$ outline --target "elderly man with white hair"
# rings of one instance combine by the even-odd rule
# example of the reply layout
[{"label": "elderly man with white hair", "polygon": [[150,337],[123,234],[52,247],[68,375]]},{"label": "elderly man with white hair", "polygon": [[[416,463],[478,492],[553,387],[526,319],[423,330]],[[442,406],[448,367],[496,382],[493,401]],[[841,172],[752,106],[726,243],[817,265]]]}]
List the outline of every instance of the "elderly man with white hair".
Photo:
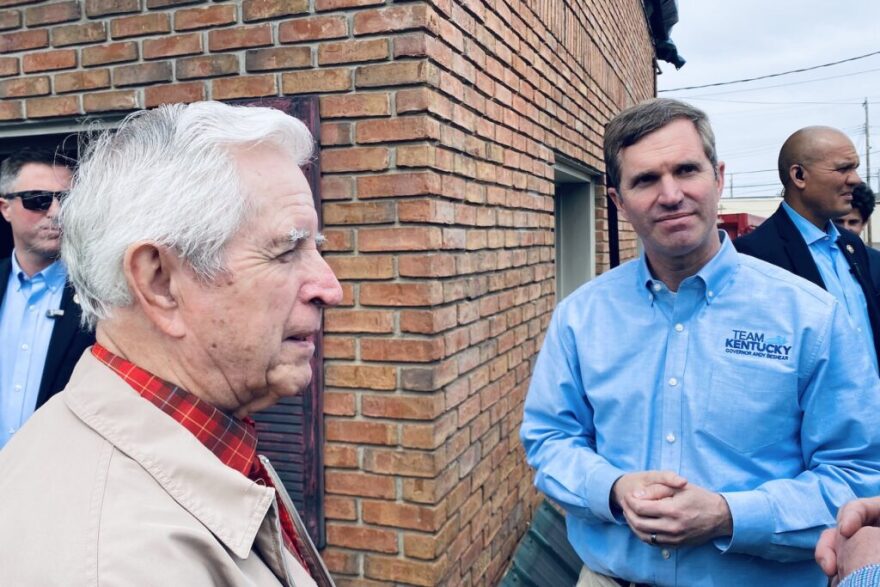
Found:
[{"label": "elderly man with white hair", "polygon": [[312,154],[313,138],[302,123],[276,110],[207,102],[137,113],[90,144],[61,213],[64,230],[62,253],[82,306],[84,321],[96,327],[96,344],[79,362],[68,385],[15,436],[0,455],[0,576],[4,585],[241,585],[309,586],[331,582],[269,462],[256,454],[256,436],[249,415],[301,390],[310,382],[313,335],[320,327],[322,307],[339,303],[341,286],[317,250],[322,239],[310,189],[300,167]]}]

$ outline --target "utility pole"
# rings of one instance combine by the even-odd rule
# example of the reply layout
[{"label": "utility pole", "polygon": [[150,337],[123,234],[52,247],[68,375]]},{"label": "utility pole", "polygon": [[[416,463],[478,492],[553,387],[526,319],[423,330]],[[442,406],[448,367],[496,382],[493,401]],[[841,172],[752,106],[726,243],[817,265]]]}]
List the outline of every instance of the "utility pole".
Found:
[{"label": "utility pole", "polygon": [[870,144],[869,106],[867,96],[863,103],[865,114],[865,125],[866,163],[866,182],[869,188],[871,187],[871,183]]},{"label": "utility pole", "polygon": [[729,175],[730,182],[729,183],[729,197],[733,199],[733,176],[734,178],[733,174]]}]

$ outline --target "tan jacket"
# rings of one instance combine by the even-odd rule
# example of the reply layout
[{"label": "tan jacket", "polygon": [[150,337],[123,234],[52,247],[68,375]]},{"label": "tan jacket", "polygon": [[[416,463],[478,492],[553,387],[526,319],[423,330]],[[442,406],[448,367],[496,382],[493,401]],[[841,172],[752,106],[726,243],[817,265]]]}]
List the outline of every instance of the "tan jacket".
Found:
[{"label": "tan jacket", "polygon": [[223,464],[186,429],[141,397],[109,369],[87,352],[78,364],[67,388],[43,407],[0,453],[0,584],[18,587],[83,586],[276,586],[315,587],[315,583],[294,557],[283,548],[274,490],[255,483]]}]

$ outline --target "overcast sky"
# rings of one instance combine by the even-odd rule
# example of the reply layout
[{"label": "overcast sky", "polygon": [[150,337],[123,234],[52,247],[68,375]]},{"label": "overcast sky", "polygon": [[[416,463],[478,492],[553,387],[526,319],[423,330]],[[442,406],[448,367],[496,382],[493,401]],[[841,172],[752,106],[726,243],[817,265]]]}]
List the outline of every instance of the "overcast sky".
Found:
[{"label": "overcast sky", "polygon": [[662,90],[748,78],[813,66],[880,51],[880,0],[678,0],[679,23],[672,29],[672,39],[687,62],[678,72],[671,64],[660,62],[663,74],[658,77],[659,96],[683,98],[708,112],[715,131],[719,156],[727,165],[728,180],[724,195],[728,197],[732,180],[734,197],[775,196],[779,190],[776,160],[781,143],[795,130],[808,125],[821,124],[839,128],[851,137],[862,159],[861,174],[865,178],[865,112],[862,102],[868,98],[871,130],[871,185],[877,191],[880,165],[880,54],[848,63],[770,79],[699,90]]}]

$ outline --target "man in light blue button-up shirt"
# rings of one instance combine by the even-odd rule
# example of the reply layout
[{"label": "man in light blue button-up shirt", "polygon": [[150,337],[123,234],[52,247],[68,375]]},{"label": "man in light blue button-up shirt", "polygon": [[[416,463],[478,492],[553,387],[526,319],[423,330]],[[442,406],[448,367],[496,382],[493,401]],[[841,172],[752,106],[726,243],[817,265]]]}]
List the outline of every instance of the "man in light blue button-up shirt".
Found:
[{"label": "man in light blue button-up shirt", "polygon": [[59,210],[58,196],[69,187],[72,171],[52,153],[23,149],[4,160],[0,167],[0,213],[11,226],[15,249],[10,258],[0,260],[0,449],[17,432],[39,406],[66,384],[75,362],[93,339],[90,333],[79,328],[79,313],[75,308],[72,290],[66,287],[68,273],[59,258],[61,232],[55,220]]},{"label": "man in light blue button-up shirt", "polygon": [[606,127],[605,156],[611,197],[643,241],[644,255],[588,283],[560,303],[552,317],[527,396],[521,436],[539,488],[566,509],[569,539],[586,564],[579,585],[601,585],[610,580],[668,586],[823,585],[825,579],[811,552],[822,530],[832,525],[838,507],[850,499],[880,491],[880,385],[864,345],[853,345],[854,330],[842,306],[827,292],[779,268],[737,253],[716,226],[717,205],[723,186],[724,164],[717,161],[711,129],[703,112],[674,100],[655,100],[624,111]]}]

